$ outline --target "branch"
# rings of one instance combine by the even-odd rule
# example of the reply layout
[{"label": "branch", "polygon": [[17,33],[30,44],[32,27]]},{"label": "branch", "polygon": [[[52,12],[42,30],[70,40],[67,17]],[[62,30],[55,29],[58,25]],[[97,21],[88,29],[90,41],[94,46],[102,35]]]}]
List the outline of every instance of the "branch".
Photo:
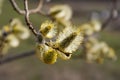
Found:
[{"label": "branch", "polygon": [[15,11],[19,13],[20,14],[25,14],[25,11],[20,9],[15,1],[16,0],[10,0],[11,3]]},{"label": "branch", "polygon": [[110,15],[107,20],[104,21],[102,25],[102,30],[103,30],[108,26],[111,21],[112,21],[113,17],[112,10],[110,14]]},{"label": "branch", "polygon": [[30,10],[30,14],[37,13],[39,13],[43,5],[43,0],[40,0],[40,1],[37,8],[35,9]]},{"label": "branch", "polygon": [[112,0],[112,8],[110,12],[110,14],[107,20],[104,21],[102,25],[102,30],[106,28],[113,19],[117,18],[118,14],[117,11],[118,13],[117,6],[117,0]]},{"label": "branch", "polygon": [[34,28],[31,22],[30,21],[29,17],[30,13],[28,7],[28,0],[24,0],[25,12],[25,19],[27,24],[29,28],[36,37],[38,33],[37,32]]},{"label": "branch", "polygon": [[33,56],[35,53],[35,51],[33,49],[32,51],[26,52],[19,54],[12,55],[5,58],[2,58],[0,61],[0,65],[11,62],[15,60],[25,58],[29,56]]},{"label": "branch", "polygon": [[[38,4],[37,8],[33,9],[29,11],[29,14],[40,13],[42,12],[40,11],[43,5],[43,0],[40,0],[39,4]],[[16,0],[10,0],[11,3],[15,11],[19,13],[20,14],[25,14],[25,11],[20,9],[15,1]]]}]

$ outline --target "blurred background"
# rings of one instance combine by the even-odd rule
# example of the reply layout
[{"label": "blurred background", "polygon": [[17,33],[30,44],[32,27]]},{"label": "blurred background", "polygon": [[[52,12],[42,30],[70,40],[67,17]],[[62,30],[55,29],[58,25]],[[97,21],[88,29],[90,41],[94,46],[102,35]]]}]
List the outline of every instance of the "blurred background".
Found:
[{"label": "blurred background", "polygon": [[[0,80],[120,80],[120,34],[120,15],[118,15],[118,17],[116,19],[112,20],[110,24],[100,33],[100,40],[105,41],[107,42],[109,46],[113,47],[113,48],[115,51],[118,58],[118,60],[116,61],[109,61],[111,60],[106,61],[102,64],[95,64],[97,63],[92,64],[86,63],[85,60],[77,59],[71,59],[67,61],[63,61],[59,60],[58,62],[53,65],[48,65],[43,63],[35,56],[33,56],[17,60],[6,64],[0,65]],[[92,17],[100,18],[103,21],[107,19],[110,13],[110,11],[112,7],[112,0],[51,0],[51,2],[47,3],[45,3],[44,8],[44,10],[47,10],[51,5],[58,4],[67,4],[71,6],[73,10],[73,17],[72,21],[76,24],[80,24],[87,21]],[[2,13],[0,16],[0,28],[5,25],[13,18],[20,18],[25,25],[24,19],[24,16],[20,15],[14,11],[9,1],[10,0],[5,0],[2,9]],[[23,41],[22,42],[19,47],[10,50],[8,56],[12,54],[17,54],[34,49],[35,48],[35,44],[34,37],[35,36],[31,35],[30,39]],[[39,28],[40,25],[46,18],[37,14],[33,15],[31,15],[31,20],[36,28]],[[30,7],[36,7],[39,0],[30,0]],[[22,0],[16,0],[19,5],[23,10],[23,4]],[[120,1],[118,0],[117,3],[118,12],[119,14],[120,6]]]}]

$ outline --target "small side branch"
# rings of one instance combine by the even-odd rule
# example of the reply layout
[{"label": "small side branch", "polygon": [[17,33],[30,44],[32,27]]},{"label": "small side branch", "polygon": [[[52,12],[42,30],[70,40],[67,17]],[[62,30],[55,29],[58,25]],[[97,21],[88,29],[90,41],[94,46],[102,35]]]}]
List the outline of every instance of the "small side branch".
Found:
[{"label": "small side branch", "polygon": [[16,0],[10,0],[11,3],[15,11],[19,13],[20,14],[25,14],[25,11],[20,9],[15,1]]},{"label": "small side branch", "polygon": [[[29,12],[29,14],[40,13],[42,12],[40,11],[43,5],[43,0],[40,0],[39,4],[38,4],[37,8],[33,9],[32,8]],[[10,0],[11,3],[15,11],[19,13],[20,14],[25,14],[25,11],[20,9],[15,1],[16,0]]]},{"label": "small side branch", "polygon": [[36,9],[34,9],[30,10],[30,14],[37,13],[41,12],[41,9],[43,5],[43,0],[40,0],[40,1]]},{"label": "small side branch", "polygon": [[37,36],[38,33],[37,32],[34,28],[31,22],[30,21],[29,17],[30,13],[28,7],[28,0],[24,0],[25,12],[25,18],[27,25],[34,35]]},{"label": "small side branch", "polygon": [[102,26],[102,30],[106,28],[112,20],[118,17],[118,13],[117,4],[117,0],[112,0],[112,7],[110,13],[110,14],[107,20],[104,21],[106,22],[103,22]]}]

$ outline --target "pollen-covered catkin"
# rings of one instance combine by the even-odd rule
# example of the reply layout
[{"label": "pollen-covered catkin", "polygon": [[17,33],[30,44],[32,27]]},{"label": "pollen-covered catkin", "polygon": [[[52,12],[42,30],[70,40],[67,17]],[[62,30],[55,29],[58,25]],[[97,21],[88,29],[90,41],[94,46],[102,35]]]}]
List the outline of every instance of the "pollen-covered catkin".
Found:
[{"label": "pollen-covered catkin", "polygon": [[37,44],[37,46],[36,53],[40,60],[41,60],[45,63],[48,64],[52,64],[56,62],[57,58],[57,51],[50,47],[44,44]]},{"label": "pollen-covered catkin", "polygon": [[57,28],[56,23],[55,23],[51,21],[46,21],[42,23],[40,27],[40,30],[39,30],[43,35],[45,38],[49,38],[50,39],[56,36],[57,34]]},{"label": "pollen-covered catkin", "polygon": [[56,41],[56,45],[57,44],[59,49],[64,52],[67,53],[72,53],[78,49],[80,45],[83,40],[83,38],[82,31],[79,29],[72,27],[66,27],[63,32],[61,32],[58,36],[58,37]]}]

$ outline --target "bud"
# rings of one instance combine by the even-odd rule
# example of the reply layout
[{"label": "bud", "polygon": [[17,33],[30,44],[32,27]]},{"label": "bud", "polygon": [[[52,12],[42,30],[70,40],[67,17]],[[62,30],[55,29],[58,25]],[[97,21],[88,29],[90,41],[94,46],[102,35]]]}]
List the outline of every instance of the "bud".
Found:
[{"label": "bud", "polygon": [[56,39],[56,44],[58,44],[58,48],[62,51],[66,53],[72,53],[77,50],[83,39],[82,31],[76,28],[71,27],[67,27],[62,31],[64,32],[61,32],[58,36],[57,41]]},{"label": "bud", "polygon": [[12,34],[8,35],[6,38],[6,42],[12,47],[17,47],[19,44],[19,40]]},{"label": "bud", "polygon": [[12,20],[10,24],[10,25],[12,28],[13,33],[18,37],[21,39],[27,39],[30,35],[29,30],[23,25],[19,19],[16,18]]},{"label": "bud", "polygon": [[99,32],[101,29],[102,25],[100,21],[96,20],[92,20],[91,23],[91,25],[93,29],[95,32]]},{"label": "bud", "polygon": [[54,64],[56,62],[57,58],[57,52],[52,48],[44,44],[38,44],[37,46],[36,53],[40,60],[41,60],[45,63],[50,64]]},{"label": "bud", "polygon": [[30,35],[30,33],[28,29],[19,25],[15,26],[13,28],[13,33],[18,37],[21,39],[23,39],[23,40],[28,38]]},{"label": "bud", "polygon": [[40,31],[43,35],[44,36],[47,38],[52,38],[57,35],[57,28],[56,24],[50,21],[47,21],[43,23],[42,24],[40,28]]},{"label": "bud", "polygon": [[50,15],[54,17],[56,20],[60,20],[69,21],[71,19],[72,15],[72,11],[70,7],[71,6],[65,5],[56,5],[50,8]]},{"label": "bud", "polygon": [[107,57],[111,59],[116,60],[117,58],[117,57],[114,50],[111,48],[109,48],[109,51]]},{"label": "bud", "polygon": [[83,30],[85,36],[89,36],[93,34],[94,33],[93,29],[89,23],[84,23],[86,24],[82,24],[80,27],[82,31]]},{"label": "bud", "polygon": [[1,51],[0,56],[2,56],[6,55],[9,49],[10,49],[10,45],[6,44],[8,43],[3,43],[3,47],[1,47],[1,49],[0,53]]},{"label": "bud", "polygon": [[7,25],[3,26],[2,32],[4,33],[8,33],[11,32],[11,27]]}]

